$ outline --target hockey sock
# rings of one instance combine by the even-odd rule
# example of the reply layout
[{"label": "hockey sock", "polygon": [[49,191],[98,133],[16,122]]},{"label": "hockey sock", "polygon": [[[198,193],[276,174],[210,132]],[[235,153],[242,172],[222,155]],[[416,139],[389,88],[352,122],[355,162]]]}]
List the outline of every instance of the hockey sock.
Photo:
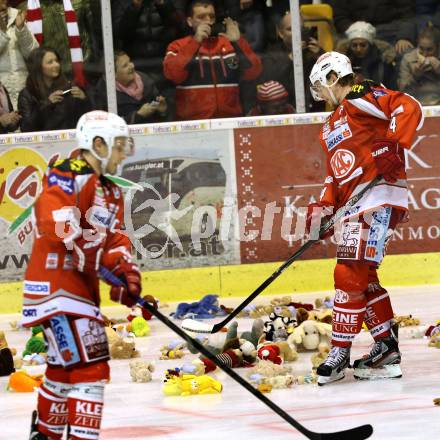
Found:
[{"label": "hockey sock", "polygon": [[365,318],[365,322],[372,336],[376,340],[390,336],[391,321],[393,317],[393,311],[388,292],[380,285],[375,268],[370,268],[368,289],[365,292],[367,300]]},{"label": "hockey sock", "polygon": [[38,402],[38,428],[39,432],[46,435],[55,440],[61,440],[65,426],[67,422],[67,394],[70,389],[70,385],[45,379],[45,381],[39,389]]},{"label": "hockey sock", "polygon": [[[337,290],[333,310],[332,337],[332,346],[346,347],[351,346],[352,342],[357,334],[361,331],[363,320],[365,313],[366,300],[350,300],[350,294],[341,290]],[[337,301],[341,298],[345,298],[345,301]]]},{"label": "hockey sock", "polygon": [[336,293],[333,310],[332,337],[332,345],[342,347],[347,347],[351,345],[355,337],[361,330],[366,308],[366,298],[364,294],[368,284],[368,266],[361,264],[346,264],[338,262],[335,268],[334,275]]},{"label": "hockey sock", "polygon": [[104,387],[104,383],[100,382],[93,382],[91,383],[80,383],[73,385],[68,398],[68,419],[70,430],[70,440],[76,440],[84,439],[93,440],[99,438],[103,407]]}]

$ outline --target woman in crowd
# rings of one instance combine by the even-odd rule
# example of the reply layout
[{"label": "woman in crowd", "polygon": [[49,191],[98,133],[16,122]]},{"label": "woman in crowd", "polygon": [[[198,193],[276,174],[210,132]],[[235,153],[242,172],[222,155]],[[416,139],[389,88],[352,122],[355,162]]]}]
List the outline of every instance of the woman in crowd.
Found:
[{"label": "woman in crowd", "polygon": [[75,128],[77,122],[81,115],[90,110],[90,103],[85,93],[82,89],[68,81],[62,73],[59,55],[52,48],[38,48],[31,52],[27,61],[29,74],[26,82],[26,86],[20,93],[18,100],[18,110],[21,116],[20,127],[22,132],[39,131]]},{"label": "woman in crowd", "polygon": [[421,31],[418,38],[418,46],[403,57],[400,67],[398,83],[400,90],[412,95],[416,98],[424,105],[436,105],[440,104],[440,61],[439,57],[440,45],[440,31],[436,28],[432,26],[428,26]]},{"label": "woman in crowd", "polygon": [[[115,73],[117,97],[117,107],[118,115],[124,118],[128,124],[135,124],[165,121],[167,114],[167,103],[165,98],[161,96],[157,88],[153,79],[145,73],[135,70],[135,66],[127,54],[121,50],[115,53]],[[107,110],[107,99],[105,78],[101,78],[96,87],[95,103],[94,108],[103,110]]]},{"label": "woman in crowd", "polygon": [[378,84],[382,84],[389,88],[396,88],[397,73],[395,67],[396,51],[392,45],[383,40],[376,39],[376,30],[374,26],[369,23],[362,21],[357,21],[349,26],[345,33],[348,38],[339,43],[337,51],[346,54],[350,59],[355,75],[355,83],[359,84],[368,78]]}]

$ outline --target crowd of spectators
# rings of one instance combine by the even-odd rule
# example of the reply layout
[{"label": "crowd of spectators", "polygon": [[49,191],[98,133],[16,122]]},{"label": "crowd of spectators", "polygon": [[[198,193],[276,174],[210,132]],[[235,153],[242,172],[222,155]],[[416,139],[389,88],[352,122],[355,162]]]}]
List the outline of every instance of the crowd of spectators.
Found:
[{"label": "crowd of spectators", "polygon": [[[253,115],[295,113],[295,95],[291,19],[288,0],[111,0],[117,102],[118,112],[129,124]],[[100,0],[0,0],[0,133],[73,128],[81,114],[92,109],[107,109],[107,89],[104,71]],[[424,105],[440,105],[440,2],[436,0],[327,0],[333,11],[332,33],[334,50],[344,53],[351,59],[357,84],[367,79],[413,95]],[[308,77],[314,63],[324,51],[316,27],[306,27],[301,28],[306,111],[312,112],[328,110],[322,103],[313,101],[308,86]]]}]

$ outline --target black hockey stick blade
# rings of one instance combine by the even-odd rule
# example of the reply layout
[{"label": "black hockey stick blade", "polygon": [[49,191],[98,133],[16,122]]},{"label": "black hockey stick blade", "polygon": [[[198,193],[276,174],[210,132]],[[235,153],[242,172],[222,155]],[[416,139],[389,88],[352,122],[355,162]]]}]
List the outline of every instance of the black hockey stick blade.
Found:
[{"label": "black hockey stick blade", "polygon": [[316,435],[315,439],[326,440],[355,440],[366,439],[371,436],[373,432],[373,427],[369,424],[364,425],[343,431],[330,433],[312,433]]},{"label": "black hockey stick blade", "polygon": [[318,237],[310,239],[292,255],[273,273],[238,306],[224,319],[220,322],[216,324],[211,324],[205,323],[191,319],[186,319],[182,321],[182,327],[187,330],[196,333],[217,333],[231,321],[249,304],[259,295],[295,261],[307,250],[315,244],[325,232],[332,228],[339,219],[345,216],[348,211],[364,196],[366,192],[378,183],[383,177],[379,175],[371,181],[355,195],[347,201],[347,203],[342,207],[326,222],[321,226]]},{"label": "black hockey stick blade", "polygon": [[[309,430],[292,417],[281,408],[259,391],[227,365],[223,363],[218,359],[197,340],[193,338],[159,311],[141,297],[136,297],[137,304],[149,311],[153,315],[174,332],[183,339],[194,346],[199,352],[209,359],[227,374],[236,382],[242,386],[292,426],[300,432],[307,438],[313,440],[319,440],[323,439],[334,440],[361,440],[366,439],[371,436],[373,429],[371,425],[365,425],[347,430],[333,433],[317,433]],[[101,266],[99,270],[100,276],[106,281],[114,285],[124,286],[123,282],[111,272],[105,268]]]}]

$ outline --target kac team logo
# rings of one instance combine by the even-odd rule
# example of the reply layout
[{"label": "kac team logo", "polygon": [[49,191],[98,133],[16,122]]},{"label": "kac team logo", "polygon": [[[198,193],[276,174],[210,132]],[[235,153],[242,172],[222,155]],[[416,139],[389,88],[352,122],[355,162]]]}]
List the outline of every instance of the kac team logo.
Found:
[{"label": "kac team logo", "polygon": [[345,149],[337,150],[330,160],[330,164],[336,178],[342,178],[348,175],[352,169],[355,163],[355,158],[354,154],[350,151]]}]

